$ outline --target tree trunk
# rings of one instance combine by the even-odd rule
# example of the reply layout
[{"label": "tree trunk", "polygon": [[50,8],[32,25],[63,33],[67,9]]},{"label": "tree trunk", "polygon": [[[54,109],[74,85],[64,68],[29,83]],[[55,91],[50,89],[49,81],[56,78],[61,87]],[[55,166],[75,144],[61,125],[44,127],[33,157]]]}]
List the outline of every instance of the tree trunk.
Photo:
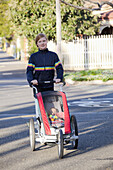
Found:
[{"label": "tree trunk", "polygon": [[61,18],[60,5],[60,0],[56,0],[56,30],[57,38],[56,36],[57,42],[57,53],[62,63],[61,50]]}]

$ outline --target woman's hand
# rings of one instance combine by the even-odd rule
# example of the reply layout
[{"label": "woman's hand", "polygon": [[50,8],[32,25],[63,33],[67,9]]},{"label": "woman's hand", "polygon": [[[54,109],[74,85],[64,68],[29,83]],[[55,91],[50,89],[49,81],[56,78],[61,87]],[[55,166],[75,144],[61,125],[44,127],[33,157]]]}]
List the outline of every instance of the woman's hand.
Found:
[{"label": "woman's hand", "polygon": [[31,83],[34,85],[38,85],[38,81],[35,79],[36,80],[32,80]]}]

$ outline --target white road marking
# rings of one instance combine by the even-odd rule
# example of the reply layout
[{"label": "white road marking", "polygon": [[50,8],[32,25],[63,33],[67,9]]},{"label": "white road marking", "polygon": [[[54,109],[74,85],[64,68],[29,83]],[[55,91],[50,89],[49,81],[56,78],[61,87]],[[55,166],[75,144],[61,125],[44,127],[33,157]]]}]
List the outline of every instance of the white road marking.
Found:
[{"label": "white road marking", "polygon": [[8,73],[2,73],[2,75],[12,75],[14,73],[10,72]]},{"label": "white road marking", "polygon": [[88,107],[113,107],[113,98],[103,98],[105,99],[101,98],[97,99],[93,99],[89,98],[91,99],[84,99],[77,101],[68,102],[68,106],[73,106]]},{"label": "white road marking", "polygon": [[23,118],[27,119],[31,117],[35,117],[35,115],[18,115],[12,116],[6,115],[8,116],[2,117],[5,115],[1,114],[3,115],[0,114],[0,116],[2,116],[0,119],[0,121],[5,120],[15,119],[19,118]]}]

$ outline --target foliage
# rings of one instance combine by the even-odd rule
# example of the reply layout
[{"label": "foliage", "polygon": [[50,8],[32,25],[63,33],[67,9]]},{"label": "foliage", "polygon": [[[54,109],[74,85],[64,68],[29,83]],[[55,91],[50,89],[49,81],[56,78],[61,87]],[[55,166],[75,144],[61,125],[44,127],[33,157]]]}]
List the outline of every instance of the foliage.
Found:
[{"label": "foliage", "polygon": [[[10,4],[9,4],[12,24],[12,28],[15,34],[21,35],[25,35],[28,39],[34,39],[39,32],[43,32],[47,35],[49,40],[53,39],[54,41],[56,38],[56,17],[55,0],[10,0]],[[61,4],[61,8],[62,28],[62,39],[67,40],[72,40],[74,39],[76,35],[81,34],[90,35],[94,35],[97,31],[98,33],[99,24],[97,21],[97,17],[94,17],[91,12],[87,12],[89,11],[75,9],[71,7]],[[66,0],[72,4],[76,4],[80,6],[83,5],[81,0]]]},{"label": "foliage", "polygon": [[105,82],[109,80],[113,80],[113,70],[106,70],[98,69],[96,70],[88,70],[78,71],[70,73],[65,73],[64,76],[65,78],[69,78],[73,80],[74,81],[86,81],[99,80],[103,80],[101,81]]},{"label": "foliage", "polygon": [[55,8],[55,2],[54,0],[50,1],[51,0],[47,1],[31,0],[11,0],[10,7],[11,16],[13,23],[13,28],[16,34],[23,35],[24,35],[29,39],[34,39],[39,32],[43,32],[47,35],[49,39],[55,39],[56,30],[55,27],[56,20],[55,15],[55,11],[54,6]]},{"label": "foliage", "polygon": [[[80,10],[70,7],[68,7],[63,4],[62,7],[62,33],[63,39],[70,40],[74,39],[76,37],[74,36],[87,35],[95,35],[98,31],[100,24],[98,22],[97,16],[94,16],[91,12],[84,10]],[[72,4],[78,5],[79,6],[83,6],[82,1],[78,0],[74,1],[72,0],[71,3]],[[67,0],[66,2],[68,2]]]},{"label": "foliage", "polygon": [[7,37],[10,37],[11,34],[10,29],[10,23],[8,9],[8,5],[9,1],[7,0],[0,0],[0,37],[4,37],[4,34],[6,36],[7,34]]},{"label": "foliage", "polygon": [[38,51],[38,49],[35,43],[35,41],[31,40],[33,41],[29,41],[29,52],[28,50],[29,55],[30,55]]},{"label": "foliage", "polygon": [[[11,42],[13,35],[22,37],[24,36],[29,40],[30,46],[29,52],[30,54],[36,51],[38,49],[37,48],[33,42],[32,44],[32,40],[34,41],[35,38],[38,33],[42,32],[46,34],[49,40],[56,40],[56,0],[0,0],[0,15],[1,13],[0,20],[0,37],[6,37],[7,41]],[[79,10],[63,4],[61,2],[61,11],[62,39],[68,41],[72,40],[76,37],[74,36],[83,35],[94,35],[97,31],[98,33],[99,24],[97,21],[97,17],[93,16],[92,13],[85,10]],[[68,2],[75,5],[82,6],[82,0],[67,0],[67,2]]]}]

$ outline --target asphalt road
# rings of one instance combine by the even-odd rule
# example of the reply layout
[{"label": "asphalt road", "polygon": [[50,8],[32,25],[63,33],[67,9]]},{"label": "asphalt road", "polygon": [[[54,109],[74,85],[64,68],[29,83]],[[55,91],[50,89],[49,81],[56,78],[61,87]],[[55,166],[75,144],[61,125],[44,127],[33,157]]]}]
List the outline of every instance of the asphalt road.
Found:
[{"label": "asphalt road", "polygon": [[34,169],[49,170],[53,169],[55,170],[60,169],[71,170],[91,170],[95,169],[104,170],[113,170],[113,85],[90,85],[82,83],[75,85],[64,86],[64,90],[67,96],[70,113],[75,115],[77,120],[79,133],[79,138],[78,147],[77,151],[72,149],[71,144],[65,145],[64,150],[64,158],[59,161],[58,156],[57,146],[46,146],[38,144],[36,146],[36,151],[32,152],[29,145],[29,132],[28,123],[30,118],[35,116],[34,105],[34,99],[32,95],[32,89],[28,85],[25,74],[26,64],[22,62],[15,60],[11,57],[7,56],[6,53],[1,52],[0,55],[0,170],[29,170]]}]

